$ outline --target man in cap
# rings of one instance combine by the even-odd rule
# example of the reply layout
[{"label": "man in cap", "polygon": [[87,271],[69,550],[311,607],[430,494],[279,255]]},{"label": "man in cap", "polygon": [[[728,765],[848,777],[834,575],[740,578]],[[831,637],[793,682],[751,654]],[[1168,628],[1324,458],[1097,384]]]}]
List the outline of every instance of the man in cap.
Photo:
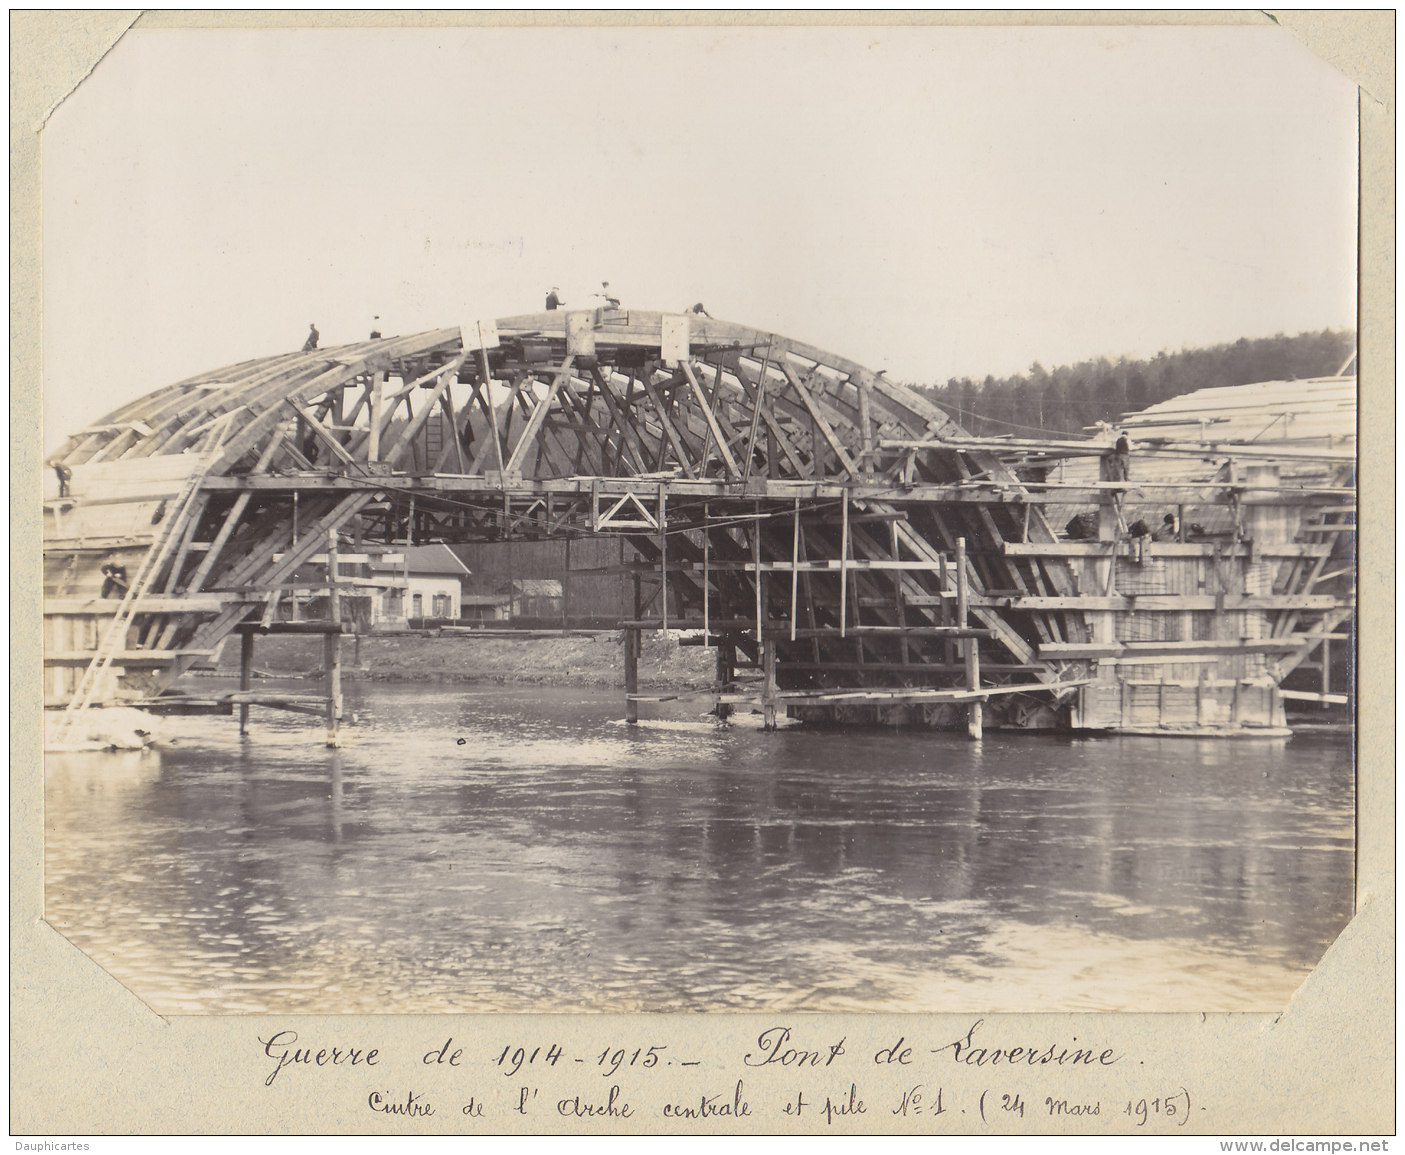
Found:
[{"label": "man in cap", "polygon": [[103,581],[100,597],[106,599],[115,593],[126,594],[128,588],[126,568],[109,555],[100,571]]}]

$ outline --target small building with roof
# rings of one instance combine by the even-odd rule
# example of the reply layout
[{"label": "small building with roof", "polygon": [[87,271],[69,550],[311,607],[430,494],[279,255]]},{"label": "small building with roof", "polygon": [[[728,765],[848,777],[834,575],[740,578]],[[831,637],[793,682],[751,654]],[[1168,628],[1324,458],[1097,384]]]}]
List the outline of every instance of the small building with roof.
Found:
[{"label": "small building with roof", "polygon": [[370,569],[377,577],[388,580],[377,596],[372,619],[373,626],[403,626],[413,619],[457,620],[461,616],[464,580],[472,573],[448,546],[440,544],[401,547],[397,554],[371,561]]}]

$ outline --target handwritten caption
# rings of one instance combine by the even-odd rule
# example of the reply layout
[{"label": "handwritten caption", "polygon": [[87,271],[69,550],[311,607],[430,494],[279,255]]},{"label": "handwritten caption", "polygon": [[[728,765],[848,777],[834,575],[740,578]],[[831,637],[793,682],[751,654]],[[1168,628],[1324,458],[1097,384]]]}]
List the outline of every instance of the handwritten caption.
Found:
[{"label": "handwritten caption", "polygon": [[1033,1129],[1041,1124],[1085,1130],[1139,1131],[1183,1128],[1201,1107],[1183,1084],[1155,1084],[1130,1071],[1124,1053],[1088,1040],[1001,1038],[978,1018],[961,1035],[934,1043],[901,1037],[860,1045],[845,1035],[815,1038],[788,1024],[771,1025],[731,1051],[657,1039],[597,1039],[598,1048],[552,1041],[435,1039],[415,1054],[390,1054],[361,1040],[311,1037],[291,1028],[257,1036],[263,1086],[271,1093],[300,1093],[307,1080],[336,1078],[371,1112],[387,1118],[475,1121],[520,1118],[611,1123],[659,1119],[706,1128],[711,1125],[801,1127],[968,1131]]}]

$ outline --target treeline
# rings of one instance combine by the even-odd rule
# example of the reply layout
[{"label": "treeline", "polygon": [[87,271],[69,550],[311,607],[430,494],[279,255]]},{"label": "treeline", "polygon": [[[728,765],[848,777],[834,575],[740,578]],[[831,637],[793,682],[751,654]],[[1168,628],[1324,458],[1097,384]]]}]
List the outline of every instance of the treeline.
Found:
[{"label": "treeline", "polygon": [[1082,438],[1085,428],[1101,420],[1115,424],[1122,415],[1201,388],[1335,375],[1355,349],[1355,332],[1324,330],[1290,337],[1283,334],[1203,348],[1159,353],[1152,359],[1089,360],[1048,371],[1036,361],[1027,373],[1005,378],[952,378],[943,385],[918,386],[974,435],[1065,435]]}]

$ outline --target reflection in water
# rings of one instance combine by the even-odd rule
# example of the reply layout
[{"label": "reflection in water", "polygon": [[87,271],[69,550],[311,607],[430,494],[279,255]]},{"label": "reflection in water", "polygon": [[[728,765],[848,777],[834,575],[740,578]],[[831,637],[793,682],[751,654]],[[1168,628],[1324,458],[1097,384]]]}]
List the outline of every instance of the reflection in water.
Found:
[{"label": "reflection in water", "polygon": [[1352,767],[1347,743],[1319,738],[1256,742],[989,736],[977,747],[959,735],[754,729],[698,719],[695,704],[669,704],[675,716],[630,728],[618,723],[617,693],[566,689],[350,686],[347,705],[360,716],[348,749],[324,751],[314,726],[267,715],[242,742],[227,719],[188,719],[176,744],[144,755],[54,754],[47,759],[46,915],[52,924],[161,1013],[594,1010],[1225,1010],[1281,1007],[1351,914],[1353,849]]}]

